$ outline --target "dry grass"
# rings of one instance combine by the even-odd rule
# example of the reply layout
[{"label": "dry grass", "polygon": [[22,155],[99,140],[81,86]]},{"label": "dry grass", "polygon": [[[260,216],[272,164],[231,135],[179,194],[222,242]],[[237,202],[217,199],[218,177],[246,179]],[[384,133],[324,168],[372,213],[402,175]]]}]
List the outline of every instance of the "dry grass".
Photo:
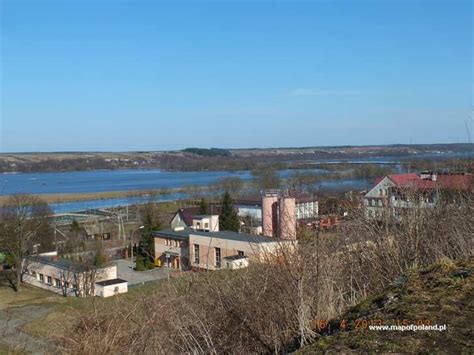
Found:
[{"label": "dry grass", "polygon": [[[235,271],[223,270],[216,272],[190,274],[186,277],[132,291],[128,294],[108,300],[90,299],[75,303],[74,307],[59,309],[57,314],[49,314],[42,322],[57,323],[63,319],[72,319],[55,340],[71,353],[187,353],[204,354],[276,353],[292,351],[317,339],[319,335],[312,325],[315,319],[335,319],[359,303],[353,310],[367,314],[383,306],[383,289],[403,274],[438,262],[433,272],[448,273],[456,271],[458,259],[472,256],[474,216],[472,198],[456,205],[440,206],[436,209],[419,209],[407,211],[401,220],[387,218],[382,222],[365,219],[364,215],[356,216],[348,228],[341,228],[335,233],[319,234],[309,231],[301,234],[296,249],[286,250],[282,247],[278,265],[253,263],[247,269]],[[472,301],[457,298],[450,291],[462,284],[445,278],[431,282],[428,276],[414,274],[410,287],[415,293],[400,293],[406,300],[395,312],[431,318],[437,311],[449,317],[457,312],[456,307]],[[371,344],[374,334],[353,333],[349,341],[361,349]],[[405,349],[415,351],[423,344],[416,340]],[[430,294],[429,288],[423,289],[424,284],[433,286],[440,297]],[[38,324],[28,329],[44,336]],[[421,302],[427,308],[416,308],[416,301]]]},{"label": "dry grass", "polygon": [[[96,200],[116,198],[122,198],[152,195],[153,194],[159,194],[159,190],[129,190],[125,191],[113,191],[101,192],[81,193],[59,194],[38,194],[34,196],[40,198],[46,202],[49,203],[72,202],[77,201]],[[0,205],[5,204],[10,196],[0,196]],[[180,189],[172,189],[174,190],[169,190],[169,192],[178,192]]]},{"label": "dry grass", "polygon": [[[50,341],[54,341],[64,337],[67,330],[71,329],[80,315],[91,311],[91,309],[109,309],[119,302],[134,302],[138,296],[140,298],[156,288],[156,285],[145,285],[129,289],[129,293],[106,299],[94,297],[92,298],[60,297],[61,301],[47,304],[51,306],[50,311],[46,316],[35,319],[25,324],[21,330],[26,332],[36,337]],[[17,305],[25,305],[29,303],[19,301]]]},{"label": "dry grass", "polygon": [[[439,263],[424,269],[410,270],[399,280],[379,294],[366,300],[331,322],[331,334],[323,333],[323,337],[318,341],[300,351],[301,354],[328,353],[349,353],[362,351],[372,353],[415,353],[427,351],[431,353],[471,353],[474,349],[474,341],[471,335],[474,324],[472,316],[474,312],[474,257],[454,261],[445,259]],[[371,331],[364,327],[354,327],[355,322],[360,320],[375,321],[383,320],[386,325],[397,324],[397,319],[401,321],[405,319],[410,323],[416,324],[420,320],[429,321],[433,324],[447,324],[448,329],[444,332],[434,331],[402,332],[383,332]],[[348,320],[348,327],[342,331],[339,327],[341,318]]]},{"label": "dry grass", "polygon": [[0,310],[5,310],[14,307],[19,307],[27,305],[62,304],[65,300],[65,298],[47,291],[27,285],[23,285],[22,289],[20,293],[16,293],[11,287],[5,286],[0,286]]},{"label": "dry grass", "polygon": [[16,355],[25,354],[27,353],[19,349],[13,348],[8,345],[5,344],[0,341],[0,354]]}]

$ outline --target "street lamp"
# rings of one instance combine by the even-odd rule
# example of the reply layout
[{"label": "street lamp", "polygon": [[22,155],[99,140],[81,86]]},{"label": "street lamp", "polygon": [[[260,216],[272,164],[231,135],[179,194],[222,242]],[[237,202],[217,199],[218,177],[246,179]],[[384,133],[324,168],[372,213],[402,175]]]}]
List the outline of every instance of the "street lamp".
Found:
[{"label": "street lamp", "polygon": [[142,229],[144,229],[144,227],[143,225],[139,227],[132,231],[130,239],[131,247],[131,254],[132,270],[133,268],[133,251],[134,247],[133,243],[134,233],[139,230]]}]

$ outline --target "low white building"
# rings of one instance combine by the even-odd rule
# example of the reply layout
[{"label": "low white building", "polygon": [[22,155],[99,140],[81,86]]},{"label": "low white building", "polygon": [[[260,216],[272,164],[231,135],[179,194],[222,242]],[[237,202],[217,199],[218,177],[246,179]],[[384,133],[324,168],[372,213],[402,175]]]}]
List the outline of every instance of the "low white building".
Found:
[{"label": "low white building", "polygon": [[96,282],[114,279],[117,279],[117,269],[116,265],[109,265],[98,268],[86,266],[79,262],[69,259],[58,257],[56,253],[48,253],[29,257],[24,259],[23,264],[23,281],[31,285],[59,294],[66,296],[75,296],[82,297],[95,295]]},{"label": "low white building", "polygon": [[197,215],[193,217],[192,228],[199,231],[215,232],[219,231],[219,216],[217,215]]},{"label": "low white building", "polygon": [[117,279],[113,279],[96,282],[95,289],[95,294],[96,296],[105,298],[128,292],[128,285],[127,281],[119,278],[115,278]]},{"label": "low white building", "polygon": [[224,262],[224,268],[230,269],[232,270],[245,268],[249,266],[249,261],[247,257],[238,255],[234,255],[232,256],[228,256],[223,258]]},{"label": "low white building", "polygon": [[374,186],[368,191],[364,197],[364,205],[366,217],[373,219],[381,219],[387,210],[394,216],[398,216],[401,209],[420,208],[429,208],[434,207],[443,196],[446,201],[455,202],[455,199],[449,197],[449,193],[472,190],[474,180],[472,175],[468,174],[462,174],[448,173],[438,174],[433,172],[418,173],[392,174],[376,180]]}]

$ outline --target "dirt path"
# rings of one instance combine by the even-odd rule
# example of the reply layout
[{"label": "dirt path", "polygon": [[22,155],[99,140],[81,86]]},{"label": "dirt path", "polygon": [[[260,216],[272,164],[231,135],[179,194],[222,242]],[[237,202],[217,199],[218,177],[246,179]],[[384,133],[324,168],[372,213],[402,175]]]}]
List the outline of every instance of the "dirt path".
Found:
[{"label": "dirt path", "polygon": [[38,339],[27,333],[21,330],[22,326],[31,321],[45,316],[50,312],[52,305],[25,305],[27,306],[13,307],[4,310],[0,310],[0,341],[4,344],[11,347],[12,349],[36,354],[55,353],[55,347],[51,344],[43,340]]}]

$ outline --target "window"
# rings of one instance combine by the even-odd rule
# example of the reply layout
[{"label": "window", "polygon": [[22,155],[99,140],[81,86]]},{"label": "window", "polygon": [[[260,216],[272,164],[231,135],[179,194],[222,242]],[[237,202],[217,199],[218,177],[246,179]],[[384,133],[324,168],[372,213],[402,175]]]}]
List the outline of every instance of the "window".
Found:
[{"label": "window", "polygon": [[177,240],[175,240],[175,247],[179,247],[180,245],[179,241]]},{"label": "window", "polygon": [[40,282],[44,282],[44,275],[43,274],[39,274],[39,280]]},{"label": "window", "polygon": [[31,274],[34,278],[37,278],[37,275],[35,271],[32,271]]},{"label": "window", "polygon": [[244,251],[240,251],[240,249],[238,252],[238,256],[241,257],[245,256],[244,255]]},{"label": "window", "polygon": [[118,294],[119,292],[119,288],[120,287],[116,286],[114,288],[114,294]]},{"label": "window", "polygon": [[60,286],[61,288],[61,281],[60,280],[56,278],[55,281],[55,286],[59,288]]},{"label": "window", "polygon": [[52,277],[51,276],[47,276],[47,284],[52,285]]},{"label": "window", "polygon": [[194,263],[199,264],[200,262],[200,257],[199,253],[200,251],[199,246],[198,244],[194,244]]},{"label": "window", "polygon": [[216,267],[221,267],[221,249],[216,247],[215,250],[215,263]]},{"label": "window", "polygon": [[69,288],[69,283],[65,281],[64,284],[64,288],[67,288],[65,289]]},{"label": "window", "polygon": [[207,222],[204,223],[204,228],[207,229],[209,229],[209,223]]}]

